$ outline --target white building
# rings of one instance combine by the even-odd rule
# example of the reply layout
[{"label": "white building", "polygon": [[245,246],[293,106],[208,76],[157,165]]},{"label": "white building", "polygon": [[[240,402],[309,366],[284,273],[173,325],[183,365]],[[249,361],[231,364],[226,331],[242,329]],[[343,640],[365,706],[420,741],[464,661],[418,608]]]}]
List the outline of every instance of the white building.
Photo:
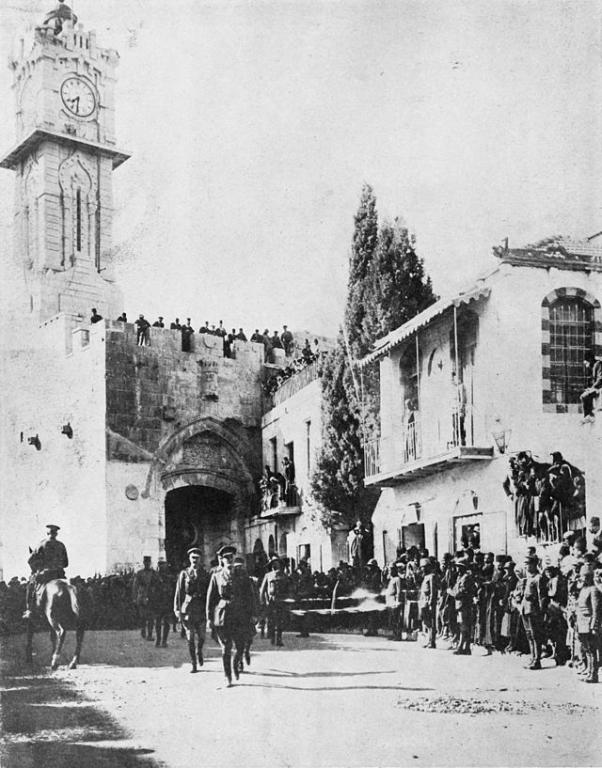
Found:
[{"label": "white building", "polygon": [[[373,516],[375,551],[380,562],[392,560],[398,546],[423,545],[436,555],[455,550],[478,532],[482,550],[522,555],[528,544],[540,544],[560,536],[518,535],[515,505],[502,486],[509,473],[509,455],[525,451],[537,462],[551,462],[550,453],[557,451],[585,474],[587,514],[599,514],[602,504],[602,414],[595,423],[583,424],[579,395],[587,385],[583,360],[588,353],[602,354],[602,248],[595,237],[583,243],[563,240],[542,248],[495,249],[497,264],[464,291],[438,302],[376,343],[374,351],[362,361],[362,366],[380,362],[381,410],[381,438],[366,444],[366,484],[383,488]],[[459,371],[460,386],[453,381],[452,372]]]},{"label": "white building", "polygon": [[347,528],[325,529],[320,518],[320,512],[311,495],[311,479],[321,443],[322,429],[322,398],[319,362],[315,361],[283,383],[274,395],[274,407],[263,416],[262,427],[263,463],[275,472],[283,472],[283,457],[294,462],[296,493],[274,508],[264,508],[260,515],[247,530],[247,551],[271,553],[276,552],[297,562],[302,559],[308,559],[312,569],[325,571],[347,557]]}]

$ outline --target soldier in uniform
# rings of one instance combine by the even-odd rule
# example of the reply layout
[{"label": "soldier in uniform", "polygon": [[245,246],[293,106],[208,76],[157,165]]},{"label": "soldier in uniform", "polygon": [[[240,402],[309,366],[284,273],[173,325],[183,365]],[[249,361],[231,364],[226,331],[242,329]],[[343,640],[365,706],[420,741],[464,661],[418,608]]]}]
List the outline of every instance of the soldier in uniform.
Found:
[{"label": "soldier in uniform", "polygon": [[[246,568],[245,558],[241,556],[236,556],[233,561],[234,569],[238,577],[243,580],[248,579],[253,595],[253,601],[246,604],[246,619],[242,626],[243,632],[244,656],[245,663],[250,667],[251,661],[250,651],[253,639],[256,632],[255,626],[257,619],[258,591],[257,580],[249,575]],[[243,671],[243,659],[239,659],[239,671]]]},{"label": "soldier in uniform", "polygon": [[60,527],[54,524],[47,524],[47,537],[40,542],[31,552],[28,562],[31,568],[32,572],[26,591],[26,608],[23,618],[29,620],[33,609],[40,599],[45,585],[49,580],[66,577],[64,570],[68,565],[68,555],[64,544],[56,538]]},{"label": "soldier in uniform", "polygon": [[153,626],[152,603],[158,584],[158,580],[157,573],[151,567],[151,556],[143,556],[143,568],[136,573],[132,582],[132,599],[137,609],[139,618],[141,622],[141,638],[149,640],[153,640]]},{"label": "soldier in uniform", "polygon": [[[198,548],[194,547],[188,550],[190,565],[181,571],[178,578],[174,598],[173,609],[177,618],[181,623],[185,631],[192,666],[191,673],[197,673],[197,665],[202,666],[204,662],[202,653],[206,632],[206,602],[209,576],[202,566],[201,561],[202,551]],[[197,640],[197,647],[195,651],[195,635]]]},{"label": "soldier in uniform", "polygon": [[248,631],[248,620],[249,614],[255,615],[254,598],[251,581],[248,576],[234,569],[233,560],[236,550],[234,546],[224,545],[217,554],[222,566],[211,575],[206,602],[207,626],[211,631],[215,630],[222,652],[222,659],[227,688],[232,685],[232,661],[231,657],[233,644],[236,650],[234,661],[234,675],[238,680],[244,649],[245,636]]},{"label": "soldier in uniform", "polygon": [[288,578],[284,572],[281,559],[274,555],[270,561],[271,570],[265,575],[260,590],[260,601],[266,607],[268,636],[272,645],[283,646],[282,635],[285,614],[284,603],[288,590]]},{"label": "soldier in uniform", "polygon": [[528,556],[525,560],[526,575],[521,588],[522,595],[520,605],[520,612],[531,655],[531,661],[526,669],[537,670],[541,669],[541,648],[543,637],[543,617],[546,609],[547,597],[544,583],[538,570],[538,561],[536,556]]},{"label": "soldier in uniform", "polygon": [[158,563],[157,585],[153,599],[152,609],[155,616],[155,647],[167,647],[167,640],[174,615],[172,601],[174,590],[174,580],[172,574],[169,572],[168,563],[161,559]]},{"label": "soldier in uniform", "polygon": [[437,602],[439,587],[437,575],[434,567],[429,558],[421,558],[420,564],[423,574],[419,595],[419,606],[420,616],[422,623],[422,630],[426,637],[425,647],[436,649],[436,622]]},{"label": "soldier in uniform", "polygon": [[448,593],[454,598],[459,631],[459,640],[458,647],[452,652],[456,655],[471,655],[471,639],[473,628],[473,602],[476,592],[475,582],[468,566],[468,557],[456,557],[458,576],[453,587],[448,589]]}]

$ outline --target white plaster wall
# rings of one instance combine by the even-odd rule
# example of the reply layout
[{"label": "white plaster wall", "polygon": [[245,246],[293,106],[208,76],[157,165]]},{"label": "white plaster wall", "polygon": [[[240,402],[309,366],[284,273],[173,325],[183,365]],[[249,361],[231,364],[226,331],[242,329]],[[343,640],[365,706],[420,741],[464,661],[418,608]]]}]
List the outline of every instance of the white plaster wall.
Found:
[{"label": "white plaster wall", "polygon": [[[601,513],[602,505],[602,417],[594,424],[581,425],[581,414],[544,413],[542,404],[541,303],[549,293],[560,287],[578,287],[602,301],[602,274],[552,269],[539,269],[502,265],[486,282],[491,286],[491,296],[469,305],[479,315],[479,333],[474,366],[475,445],[493,446],[491,432],[496,417],[511,433],[509,451],[530,450],[540,461],[549,461],[551,451],[560,451],[569,461],[585,471],[588,515]],[[407,481],[392,489],[383,490],[374,515],[376,554],[383,560],[383,530],[387,531],[387,552],[394,555],[397,533],[404,513],[415,500],[422,504],[428,545],[434,543],[433,526],[437,525],[439,555],[448,550],[450,522],[457,499],[470,499],[473,492],[479,497],[479,511],[483,511],[482,548],[497,551],[507,551],[518,556],[524,552],[525,542],[515,538],[512,503],[507,500],[501,486],[508,469],[507,459],[496,454],[496,459],[441,471],[427,478]],[[421,385],[421,406],[423,421],[448,419],[450,380],[449,333],[451,317],[437,320],[418,334],[422,352]],[[390,471],[399,466],[402,427],[398,411],[404,395],[397,371],[402,350],[394,350],[390,360],[382,361],[381,394],[384,403],[382,430],[384,438],[381,470]],[[437,345],[442,346],[443,374],[425,375],[430,352]],[[390,448],[397,441],[397,451]]]},{"label": "white plaster wall", "polygon": [[[148,498],[143,498],[141,492],[144,488],[150,464],[146,462],[131,463],[107,461],[106,469],[108,541],[106,557],[106,570],[110,572],[121,571],[141,567],[143,555],[150,555],[155,565],[159,557],[164,557],[164,493],[154,486]],[[125,491],[128,485],[137,487],[138,495],[136,499],[127,499]]]},{"label": "white plaster wall", "polygon": [[[39,330],[37,348],[4,354],[2,370],[2,391],[10,396],[4,397],[1,441],[2,463],[4,470],[0,504],[1,564],[4,576],[28,575],[28,547],[38,543],[45,535],[45,523],[52,522],[61,526],[59,537],[67,545],[70,561],[68,575],[86,575],[105,571],[106,532],[104,470],[104,380],[104,327],[91,329],[89,346],[83,348],[77,343],[72,354],[66,356],[64,350],[67,316],[62,316],[53,323]],[[27,444],[27,437],[38,434],[43,448],[39,451]],[[73,426],[73,439],[61,434],[61,427],[68,422]],[[63,344],[62,355],[57,349],[61,339]]]}]

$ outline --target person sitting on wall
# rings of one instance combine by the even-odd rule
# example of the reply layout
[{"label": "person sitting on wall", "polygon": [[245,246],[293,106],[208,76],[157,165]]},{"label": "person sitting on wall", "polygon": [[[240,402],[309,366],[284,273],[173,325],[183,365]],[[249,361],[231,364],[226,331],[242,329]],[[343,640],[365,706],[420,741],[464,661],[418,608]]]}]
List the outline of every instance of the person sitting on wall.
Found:
[{"label": "person sitting on wall", "polygon": [[307,364],[311,363],[313,360],[313,355],[310,343],[306,337],[301,353],[303,361]]},{"label": "person sitting on wall", "polygon": [[584,417],[582,423],[593,422],[595,418],[594,413],[594,401],[598,400],[602,389],[602,356],[598,355],[592,356],[587,357],[584,361],[584,365],[586,369],[586,375],[591,376],[591,384],[580,396],[583,408]]},{"label": "person sitting on wall", "polygon": [[170,329],[173,330],[181,330],[182,327],[179,321],[179,318],[176,318],[175,321],[170,324]]},{"label": "person sitting on wall", "polygon": [[153,327],[163,328],[165,327],[162,316],[159,316],[157,320],[153,323]]},{"label": "person sitting on wall", "polygon": [[239,330],[235,337],[238,340],[245,342],[247,341],[247,338],[243,330],[243,328],[239,328]]},{"label": "person sitting on wall", "polygon": [[127,323],[127,316],[125,312],[124,312],[118,317],[116,322],[120,322]]},{"label": "person sitting on wall", "polygon": [[199,332],[201,334],[205,334],[210,333],[209,326],[209,322],[207,321],[206,320],[204,325],[200,327]]},{"label": "person sitting on wall", "polygon": [[284,348],[280,337],[277,331],[274,331],[274,332],[270,339],[272,347],[272,349],[282,349]]},{"label": "person sitting on wall", "polygon": [[90,319],[90,323],[93,324],[97,323],[101,321],[102,321],[103,317],[98,313],[96,308],[92,308],[92,313]]},{"label": "person sitting on wall", "polygon": [[263,344],[264,339],[263,338],[262,334],[260,334],[258,329],[255,329],[255,330],[251,337],[251,342],[259,343]]}]

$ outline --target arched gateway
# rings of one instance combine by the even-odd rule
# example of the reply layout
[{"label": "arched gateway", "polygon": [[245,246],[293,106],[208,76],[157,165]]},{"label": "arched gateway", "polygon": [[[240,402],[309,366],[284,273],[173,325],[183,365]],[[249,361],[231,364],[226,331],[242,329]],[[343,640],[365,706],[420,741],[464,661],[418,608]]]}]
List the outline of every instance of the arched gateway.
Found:
[{"label": "arched gateway", "polygon": [[209,417],[195,420],[171,435],[159,448],[149,474],[146,493],[152,480],[159,480],[164,497],[165,554],[169,564],[179,568],[187,562],[186,552],[192,546],[198,546],[203,552],[203,561],[208,564],[218,547],[225,543],[231,543],[244,550],[244,523],[253,502],[253,481],[246,462],[251,450],[245,430],[236,422],[225,423]]}]

